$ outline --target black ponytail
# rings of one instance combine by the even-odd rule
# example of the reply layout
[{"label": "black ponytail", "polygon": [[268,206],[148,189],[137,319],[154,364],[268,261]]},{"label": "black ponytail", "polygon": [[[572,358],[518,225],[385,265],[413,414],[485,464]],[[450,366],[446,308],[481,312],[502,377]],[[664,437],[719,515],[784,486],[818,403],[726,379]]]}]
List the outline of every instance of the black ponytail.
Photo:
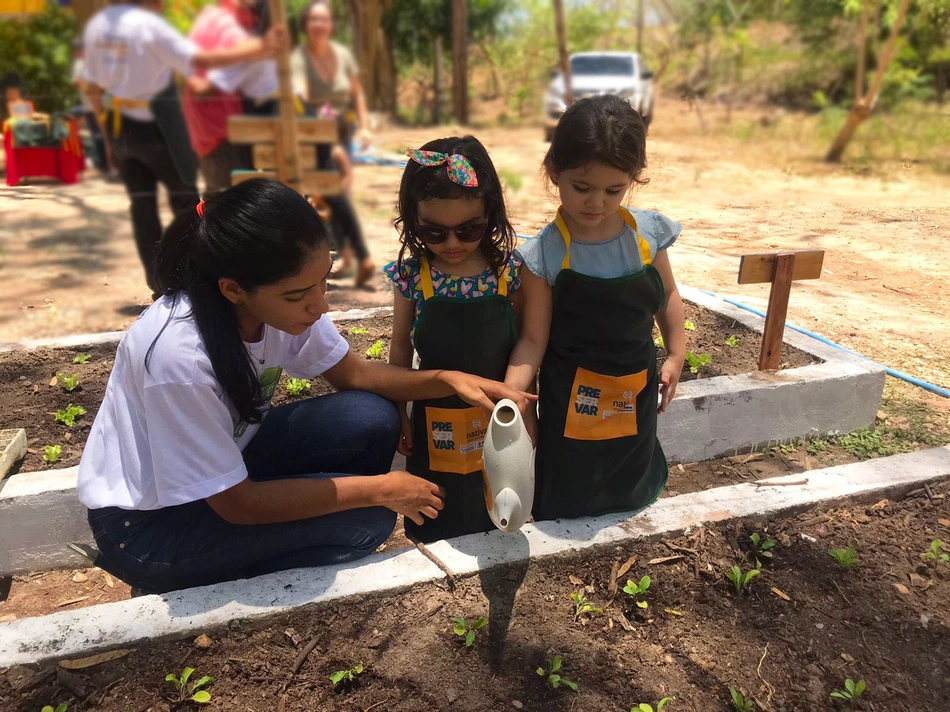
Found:
[{"label": "black ponytail", "polygon": [[[183,292],[189,296],[191,311],[210,359],[216,377],[241,419],[249,423],[260,422],[263,403],[258,376],[241,336],[234,305],[220,292],[219,278],[232,278],[247,292],[297,274],[315,249],[327,244],[327,230],[314,210],[300,194],[276,181],[256,179],[240,183],[204,204],[202,217],[196,211],[180,215],[168,228],[161,241],[157,258],[157,286],[160,293],[177,300]],[[146,354],[146,368],[157,340],[160,332]]]}]

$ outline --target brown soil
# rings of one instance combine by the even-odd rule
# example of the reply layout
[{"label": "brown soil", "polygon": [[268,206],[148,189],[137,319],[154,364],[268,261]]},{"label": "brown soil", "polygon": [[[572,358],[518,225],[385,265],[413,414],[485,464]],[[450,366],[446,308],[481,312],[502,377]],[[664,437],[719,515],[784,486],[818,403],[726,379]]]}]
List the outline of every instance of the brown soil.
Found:
[{"label": "brown soil", "polygon": [[[686,535],[493,569],[462,580],[453,592],[440,585],[419,585],[402,594],[356,598],[269,621],[265,629],[236,622],[226,630],[210,631],[212,648],[200,651],[189,641],[147,645],[119,660],[69,674],[14,668],[0,680],[0,706],[13,712],[35,712],[42,704],[68,702],[71,709],[119,712],[170,709],[171,686],[163,678],[187,665],[215,679],[210,688],[215,709],[258,710],[459,710],[485,712],[508,709],[596,711],[622,709],[672,695],[671,710],[725,710],[732,686],[773,712],[844,709],[828,696],[848,678],[868,681],[859,710],[943,710],[950,705],[945,661],[950,651],[947,607],[950,585],[946,564],[934,570],[919,557],[933,539],[950,536],[947,483],[915,491],[903,501],[869,503],[781,519],[752,519],[703,527]],[[777,541],[773,556],[745,593],[737,594],[723,576],[730,567],[752,568],[749,535],[756,531]],[[636,560],[619,582],[651,576],[645,611],[635,607],[623,592],[611,593],[611,568],[632,558]],[[550,689],[536,673],[556,655],[563,656],[562,676],[578,684],[579,692]],[[452,616],[490,619],[467,650],[453,632]],[[333,692],[328,675],[359,663],[366,668],[357,685],[345,691]],[[587,598],[605,612],[577,622],[569,595],[584,586]],[[855,547],[861,564],[843,571],[827,553],[830,548]],[[295,676],[290,671],[308,642],[314,645]]]}]

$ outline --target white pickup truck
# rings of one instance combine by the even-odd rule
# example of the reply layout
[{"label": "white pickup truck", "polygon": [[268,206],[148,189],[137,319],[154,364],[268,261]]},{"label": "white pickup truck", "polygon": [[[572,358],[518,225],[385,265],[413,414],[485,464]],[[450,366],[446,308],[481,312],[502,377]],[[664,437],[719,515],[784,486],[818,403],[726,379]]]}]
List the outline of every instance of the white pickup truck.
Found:
[{"label": "white pickup truck", "polygon": [[[610,52],[584,52],[571,55],[572,87],[574,100],[605,94],[613,94],[628,99],[630,103],[641,115],[647,128],[652,120],[653,104],[653,72],[645,69],[638,53]],[[564,78],[558,70],[554,75],[545,93],[545,140],[550,141],[559,118],[566,109],[564,98],[565,91]]]}]

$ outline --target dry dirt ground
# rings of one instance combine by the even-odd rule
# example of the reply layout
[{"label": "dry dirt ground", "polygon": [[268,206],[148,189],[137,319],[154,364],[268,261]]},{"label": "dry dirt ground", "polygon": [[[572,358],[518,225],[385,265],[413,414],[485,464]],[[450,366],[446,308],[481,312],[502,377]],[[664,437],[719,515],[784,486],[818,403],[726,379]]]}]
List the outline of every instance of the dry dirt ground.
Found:
[{"label": "dry dirt ground", "polygon": [[[737,286],[736,275],[740,254],[791,249],[826,249],[824,273],[820,280],[795,284],[789,319],[891,366],[945,387],[950,386],[950,321],[946,317],[946,294],[950,285],[950,179],[920,164],[895,165],[870,177],[820,165],[805,149],[743,141],[716,127],[718,118],[711,116],[712,134],[702,135],[695,114],[683,103],[669,98],[659,106],[648,143],[650,183],[629,199],[632,204],[661,210],[683,223],[684,231],[671,254],[680,282],[739,298],[752,306],[766,306],[767,285]],[[0,189],[0,342],[126,328],[149,297],[133,245],[123,187],[92,177],[77,186],[38,185]],[[532,235],[551,218],[555,204],[546,193],[538,171],[546,146],[537,127],[476,129],[502,174],[521,176],[521,187],[507,190],[513,223],[520,234]],[[399,246],[391,222],[400,172],[399,168],[359,166],[356,173],[356,198],[363,224],[378,265],[394,257]],[[376,146],[390,152],[458,131],[454,126],[409,129],[389,126],[378,131]],[[391,296],[381,276],[371,289],[351,290],[344,281],[334,286],[333,306],[388,304]],[[748,120],[757,114],[734,114],[734,121]]]}]

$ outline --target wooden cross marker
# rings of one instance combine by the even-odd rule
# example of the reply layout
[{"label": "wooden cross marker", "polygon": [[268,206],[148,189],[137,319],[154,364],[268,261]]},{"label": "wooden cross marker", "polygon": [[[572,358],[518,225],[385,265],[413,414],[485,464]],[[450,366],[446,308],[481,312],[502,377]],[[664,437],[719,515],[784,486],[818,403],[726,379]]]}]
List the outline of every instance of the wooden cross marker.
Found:
[{"label": "wooden cross marker", "polygon": [[820,278],[824,254],[823,250],[806,251],[744,255],[741,259],[738,277],[738,284],[771,283],[771,288],[759,362],[759,370],[771,370],[779,368],[791,283],[798,280]]}]

